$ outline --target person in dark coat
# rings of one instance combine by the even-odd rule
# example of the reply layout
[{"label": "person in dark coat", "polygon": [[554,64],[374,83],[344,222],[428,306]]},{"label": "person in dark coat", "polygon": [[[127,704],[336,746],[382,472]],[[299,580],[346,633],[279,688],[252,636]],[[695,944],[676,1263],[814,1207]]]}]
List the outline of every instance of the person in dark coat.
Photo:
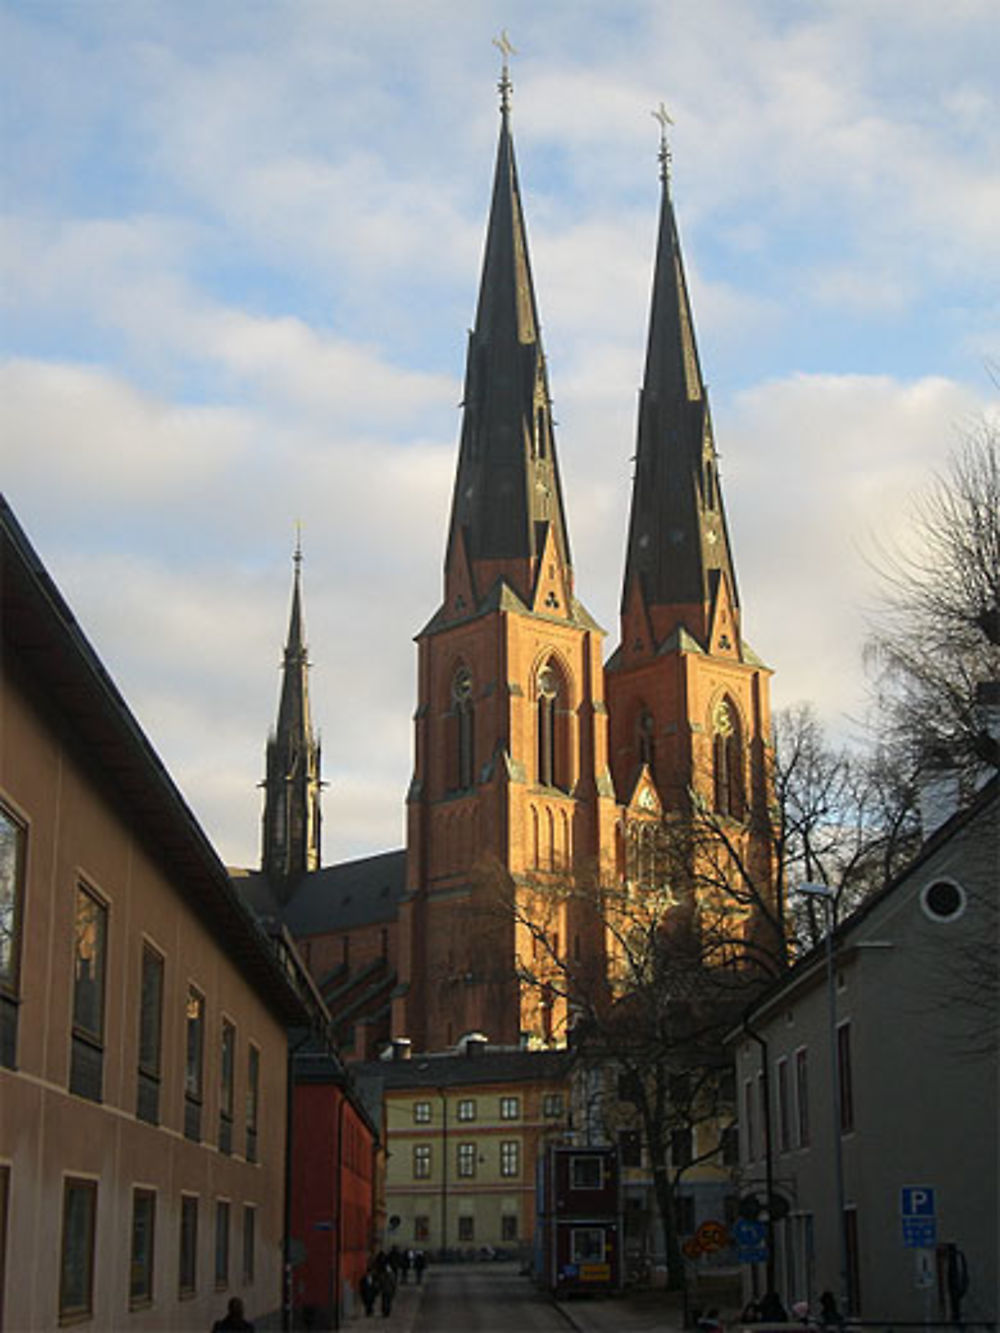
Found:
[{"label": "person in dark coat", "polygon": [[776,1291],[770,1291],[765,1294],[760,1303],[760,1318],[762,1322],[788,1322],[788,1316],[779,1296]]},{"label": "person in dark coat", "polygon": [[254,1326],[252,1322],[245,1319],[243,1302],[240,1298],[234,1296],[229,1300],[225,1317],[214,1322],[211,1333],[254,1333]]},{"label": "person in dark coat", "polygon": [[418,1249],[415,1253],[414,1258],[414,1267],[417,1285],[422,1283],[424,1270],[426,1266],[426,1254],[422,1249]]},{"label": "person in dark coat", "polygon": [[381,1303],[381,1313],[383,1317],[388,1317],[391,1312],[392,1303],[396,1290],[396,1277],[390,1262],[381,1268],[376,1275],[376,1279]]},{"label": "person in dark coat", "polygon": [[359,1290],[366,1317],[372,1317],[375,1303],[378,1292],[377,1281],[370,1265],[360,1279]]}]

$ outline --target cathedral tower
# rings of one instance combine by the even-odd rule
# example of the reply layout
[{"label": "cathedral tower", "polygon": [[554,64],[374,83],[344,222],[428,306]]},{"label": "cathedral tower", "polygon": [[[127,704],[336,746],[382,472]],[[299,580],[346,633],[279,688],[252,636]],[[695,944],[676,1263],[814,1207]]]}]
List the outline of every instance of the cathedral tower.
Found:
[{"label": "cathedral tower", "polygon": [[[440,608],[419,636],[414,773],[408,799],[407,888],[400,920],[400,984],[393,1031],[411,1037],[417,1049],[447,1046],[476,1028],[495,1041],[513,1042],[526,1032],[544,1041],[565,1036],[566,1015],[559,1002],[539,1003],[517,980],[517,961],[531,941],[498,904],[498,887],[517,896],[597,859],[613,843],[615,811],[607,764],[601,630],[576,599],[549,392],[510,125],[510,84],[505,63],[501,84],[501,125],[476,317],[468,348],[461,433]],[[564,907],[553,924],[553,945],[584,959],[601,953],[600,931]]]},{"label": "cathedral tower", "polygon": [[665,112],[661,111],[661,203],[644,378],[640,395],[634,477],[621,606],[621,639],[606,671],[611,723],[611,768],[619,799],[629,805],[646,767],[665,810],[685,809],[692,791],[720,816],[761,826],[766,819],[766,743],[769,732],[769,672],[741,637],[741,611],[705,382],[702,377],[670,185]]},{"label": "cathedral tower", "polygon": [[280,900],[285,901],[303,873],[320,868],[321,796],[320,746],[313,733],[310,716],[308,682],[309,665],[304,633],[301,586],[301,544],[297,544],[294,559],[293,591],[276,728],[267,742],[262,829],[262,869]]}]

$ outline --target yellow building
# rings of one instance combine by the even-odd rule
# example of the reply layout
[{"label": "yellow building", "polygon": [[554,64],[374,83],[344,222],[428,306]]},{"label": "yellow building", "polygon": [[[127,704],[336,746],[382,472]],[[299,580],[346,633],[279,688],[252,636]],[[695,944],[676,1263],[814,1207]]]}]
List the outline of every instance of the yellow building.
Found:
[{"label": "yellow building", "polygon": [[451,1052],[408,1057],[408,1047],[397,1042],[393,1059],[356,1067],[361,1081],[376,1080],[382,1085],[383,1135],[388,1153],[386,1177],[387,1244],[420,1248],[437,1255],[443,1251],[522,1250],[530,1244],[534,1230],[535,1164],[545,1143],[564,1140],[569,1124],[567,1053],[491,1047],[482,1039],[470,1036]]}]

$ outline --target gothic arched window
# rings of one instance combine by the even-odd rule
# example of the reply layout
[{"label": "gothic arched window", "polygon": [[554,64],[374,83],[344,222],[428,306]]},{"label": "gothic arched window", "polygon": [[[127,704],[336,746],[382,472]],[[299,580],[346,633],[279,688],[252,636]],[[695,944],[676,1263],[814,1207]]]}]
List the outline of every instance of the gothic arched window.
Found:
[{"label": "gothic arched window", "polygon": [[655,725],[653,717],[648,708],[642,707],[637,721],[636,732],[636,741],[639,763],[647,766],[651,774],[655,777]]},{"label": "gothic arched window", "polygon": [[451,727],[449,763],[451,780],[448,785],[455,790],[467,790],[474,785],[474,708],[472,700],[473,683],[470,671],[463,666],[456,671],[452,681],[451,700]]},{"label": "gothic arched window", "polygon": [[744,762],[743,745],[738,714],[731,700],[722,698],[713,711],[713,761],[714,807],[716,812],[739,819],[743,817],[745,812]]},{"label": "gothic arched window", "polygon": [[537,740],[536,753],[538,785],[568,790],[567,693],[565,683],[557,666],[550,660],[539,670],[537,682],[536,723]]}]

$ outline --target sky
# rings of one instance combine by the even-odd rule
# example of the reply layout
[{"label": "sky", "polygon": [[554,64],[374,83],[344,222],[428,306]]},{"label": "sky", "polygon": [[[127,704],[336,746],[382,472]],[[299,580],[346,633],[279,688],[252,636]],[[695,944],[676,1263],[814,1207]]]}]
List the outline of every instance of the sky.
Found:
[{"label": "sky", "polygon": [[0,483],[19,520],[192,808],[228,864],[257,865],[265,739],[275,720],[299,522],[313,717],[323,739],[325,862],[401,846],[416,690],[414,636],[437,609],[459,427],[466,337],[474,312],[498,130],[499,32],[512,41],[513,128],[554,409],[577,592],[614,647],[659,197],[657,104],[669,108],[675,202],[714,424],[748,641],[773,669],[776,707],[811,700],[834,737],[863,736],[869,703],[861,651],[886,552],[913,540],[909,506],[973,423],[996,410],[1000,328],[1000,11],[991,0],[412,0],[211,0],[5,0],[0,6],[0,256]]}]

